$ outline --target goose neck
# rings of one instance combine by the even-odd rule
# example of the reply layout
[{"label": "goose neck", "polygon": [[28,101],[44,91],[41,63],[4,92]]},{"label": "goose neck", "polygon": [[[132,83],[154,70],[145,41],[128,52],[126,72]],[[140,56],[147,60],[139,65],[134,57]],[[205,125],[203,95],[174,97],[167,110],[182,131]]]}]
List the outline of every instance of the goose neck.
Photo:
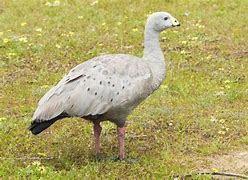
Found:
[{"label": "goose neck", "polygon": [[155,63],[164,63],[164,56],[162,51],[160,47],[159,39],[159,35],[160,33],[151,28],[147,27],[145,29],[144,46],[144,54],[143,58],[150,62]]}]

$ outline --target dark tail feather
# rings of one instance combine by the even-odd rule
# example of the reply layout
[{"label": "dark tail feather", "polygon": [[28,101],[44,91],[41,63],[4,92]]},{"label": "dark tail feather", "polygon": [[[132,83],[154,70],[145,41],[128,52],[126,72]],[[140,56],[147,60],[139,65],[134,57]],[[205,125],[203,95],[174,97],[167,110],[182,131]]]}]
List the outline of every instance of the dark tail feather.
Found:
[{"label": "dark tail feather", "polygon": [[30,131],[35,135],[39,134],[40,133],[44,130],[51,126],[54,123],[58,120],[66,117],[69,117],[69,115],[65,113],[61,113],[60,115],[52,119],[44,121],[38,122],[36,122],[40,120],[34,120],[31,124],[29,128]]}]

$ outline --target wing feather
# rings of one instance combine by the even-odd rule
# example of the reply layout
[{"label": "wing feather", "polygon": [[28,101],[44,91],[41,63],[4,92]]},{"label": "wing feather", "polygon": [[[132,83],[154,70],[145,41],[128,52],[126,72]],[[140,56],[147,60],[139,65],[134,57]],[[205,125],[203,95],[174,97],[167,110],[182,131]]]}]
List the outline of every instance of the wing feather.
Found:
[{"label": "wing feather", "polygon": [[131,104],[149,95],[144,93],[143,88],[148,88],[151,81],[151,72],[148,65],[139,58],[126,55],[105,55],[90,60],[75,67],[53,88],[44,95],[39,102],[38,107],[34,114],[33,119],[49,120],[64,112],[71,116],[77,116],[81,117],[91,115],[103,114],[116,107],[121,106],[126,103]]}]

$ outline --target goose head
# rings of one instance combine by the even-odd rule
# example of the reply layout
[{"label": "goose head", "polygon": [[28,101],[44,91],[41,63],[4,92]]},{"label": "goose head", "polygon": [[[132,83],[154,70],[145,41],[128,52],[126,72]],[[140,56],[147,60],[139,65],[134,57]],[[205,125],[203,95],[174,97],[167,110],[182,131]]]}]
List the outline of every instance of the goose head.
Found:
[{"label": "goose head", "polygon": [[167,12],[155,12],[148,17],[147,24],[146,23],[147,28],[151,29],[155,31],[160,32],[171,27],[173,27],[180,26],[180,25],[179,21],[170,14]]}]

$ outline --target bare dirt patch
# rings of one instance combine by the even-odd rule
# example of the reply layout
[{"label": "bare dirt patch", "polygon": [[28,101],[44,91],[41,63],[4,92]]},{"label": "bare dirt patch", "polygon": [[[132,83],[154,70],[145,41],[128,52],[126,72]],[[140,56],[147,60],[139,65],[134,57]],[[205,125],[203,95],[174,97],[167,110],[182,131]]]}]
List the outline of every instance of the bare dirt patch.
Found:
[{"label": "bare dirt patch", "polygon": [[248,174],[248,147],[245,148],[247,149],[232,151],[225,154],[219,155],[215,155],[211,157],[207,158],[207,160],[208,164],[209,164],[207,169],[219,171],[224,172],[230,172],[235,173]]}]

